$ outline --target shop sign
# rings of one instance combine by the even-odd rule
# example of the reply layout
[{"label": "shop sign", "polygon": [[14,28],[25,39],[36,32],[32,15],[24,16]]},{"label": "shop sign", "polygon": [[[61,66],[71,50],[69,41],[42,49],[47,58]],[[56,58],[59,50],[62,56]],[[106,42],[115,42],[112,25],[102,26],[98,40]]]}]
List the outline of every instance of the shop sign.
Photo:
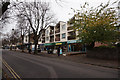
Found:
[{"label": "shop sign", "polygon": [[62,43],[56,43],[56,45],[62,45]]},{"label": "shop sign", "polygon": [[53,43],[45,43],[47,44],[43,44],[46,46],[56,45]]},{"label": "shop sign", "polygon": [[82,42],[82,40],[77,40],[77,43]]},{"label": "shop sign", "polygon": [[81,40],[70,40],[72,41],[67,41],[67,43],[78,43],[83,41]]},{"label": "shop sign", "polygon": [[76,43],[78,41],[76,40],[70,40],[72,41],[67,41],[67,43]]}]

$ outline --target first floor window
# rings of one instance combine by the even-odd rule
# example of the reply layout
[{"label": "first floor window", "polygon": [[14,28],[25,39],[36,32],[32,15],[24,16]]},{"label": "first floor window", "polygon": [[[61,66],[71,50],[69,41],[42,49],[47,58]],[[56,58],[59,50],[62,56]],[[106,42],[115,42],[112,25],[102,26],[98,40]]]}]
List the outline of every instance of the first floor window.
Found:
[{"label": "first floor window", "polygon": [[49,37],[47,37],[46,40],[47,42],[49,39]]},{"label": "first floor window", "polygon": [[64,32],[62,35],[62,39],[66,38],[66,34]]}]

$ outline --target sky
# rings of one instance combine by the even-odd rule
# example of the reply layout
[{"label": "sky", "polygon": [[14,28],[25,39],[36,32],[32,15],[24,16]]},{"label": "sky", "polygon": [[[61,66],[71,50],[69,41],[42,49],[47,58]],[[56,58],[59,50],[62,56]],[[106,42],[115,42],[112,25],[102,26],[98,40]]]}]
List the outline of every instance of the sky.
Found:
[{"label": "sky", "polygon": [[[106,3],[109,1],[107,0],[62,0],[62,2],[60,2],[56,3],[55,0],[40,0],[43,1],[47,1],[51,3],[51,9],[55,15],[55,18],[57,18],[57,21],[62,21],[67,22],[72,16],[73,18],[73,10],[71,10],[71,8],[76,9],[80,9],[80,5],[82,5],[86,2],[88,2],[90,7],[95,7],[101,4],[102,3]],[[15,24],[14,21],[10,24],[8,24],[9,28],[5,29],[5,32],[9,32],[12,28],[15,28]],[[111,4],[113,2],[117,0],[111,0],[110,1]],[[117,4],[113,5],[115,6],[119,5]],[[31,0],[25,0],[28,1],[33,1]],[[22,1],[24,0],[19,0]],[[119,2],[120,0],[118,0]]]},{"label": "sky", "polygon": [[[80,5],[82,5],[86,2],[88,2],[90,7],[96,7],[102,3],[106,3],[109,1],[107,0],[62,0],[65,1],[59,4],[61,5],[59,5],[54,2],[52,4],[52,9],[54,13],[55,13],[57,18],[58,18],[58,21],[65,21],[65,22],[69,20],[69,17],[70,19],[73,15],[74,14],[69,15],[67,14],[72,13],[73,13],[73,9],[72,11],[71,8],[76,9],[80,9]],[[110,0],[110,3],[114,2],[116,0]],[[114,5],[117,6],[117,4]]]}]

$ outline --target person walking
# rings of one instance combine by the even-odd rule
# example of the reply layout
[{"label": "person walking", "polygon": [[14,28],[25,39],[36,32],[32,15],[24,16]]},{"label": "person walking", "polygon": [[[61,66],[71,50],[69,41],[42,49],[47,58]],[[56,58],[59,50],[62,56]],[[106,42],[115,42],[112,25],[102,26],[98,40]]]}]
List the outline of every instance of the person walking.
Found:
[{"label": "person walking", "polygon": [[57,52],[58,56],[60,56],[60,47],[58,47]]}]

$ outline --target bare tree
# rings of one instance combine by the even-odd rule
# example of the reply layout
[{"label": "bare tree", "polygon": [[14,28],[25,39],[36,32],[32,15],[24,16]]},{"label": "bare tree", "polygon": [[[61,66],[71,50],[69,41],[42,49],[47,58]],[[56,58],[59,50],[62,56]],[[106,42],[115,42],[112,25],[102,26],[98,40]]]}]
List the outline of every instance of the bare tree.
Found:
[{"label": "bare tree", "polygon": [[18,29],[18,32],[20,32],[20,35],[19,33],[21,40],[20,42],[22,43],[22,53],[24,50],[24,45],[23,47],[24,43],[24,36],[27,35],[28,35],[29,31],[29,27],[30,29],[29,24],[26,19],[25,19],[18,15],[17,18],[17,24],[16,25]]},{"label": "bare tree", "polygon": [[37,50],[38,40],[40,38],[42,31],[42,29],[44,29],[48,27],[49,24],[50,26],[50,24],[55,22],[54,17],[54,15],[50,12],[50,8],[49,3],[43,2],[25,2],[21,3],[21,5],[16,6],[16,8],[19,12],[18,14],[20,18],[22,18],[26,20],[28,20],[26,21],[30,24],[29,25],[33,32],[34,36],[34,39],[33,37],[35,47],[34,54],[37,54]]}]

